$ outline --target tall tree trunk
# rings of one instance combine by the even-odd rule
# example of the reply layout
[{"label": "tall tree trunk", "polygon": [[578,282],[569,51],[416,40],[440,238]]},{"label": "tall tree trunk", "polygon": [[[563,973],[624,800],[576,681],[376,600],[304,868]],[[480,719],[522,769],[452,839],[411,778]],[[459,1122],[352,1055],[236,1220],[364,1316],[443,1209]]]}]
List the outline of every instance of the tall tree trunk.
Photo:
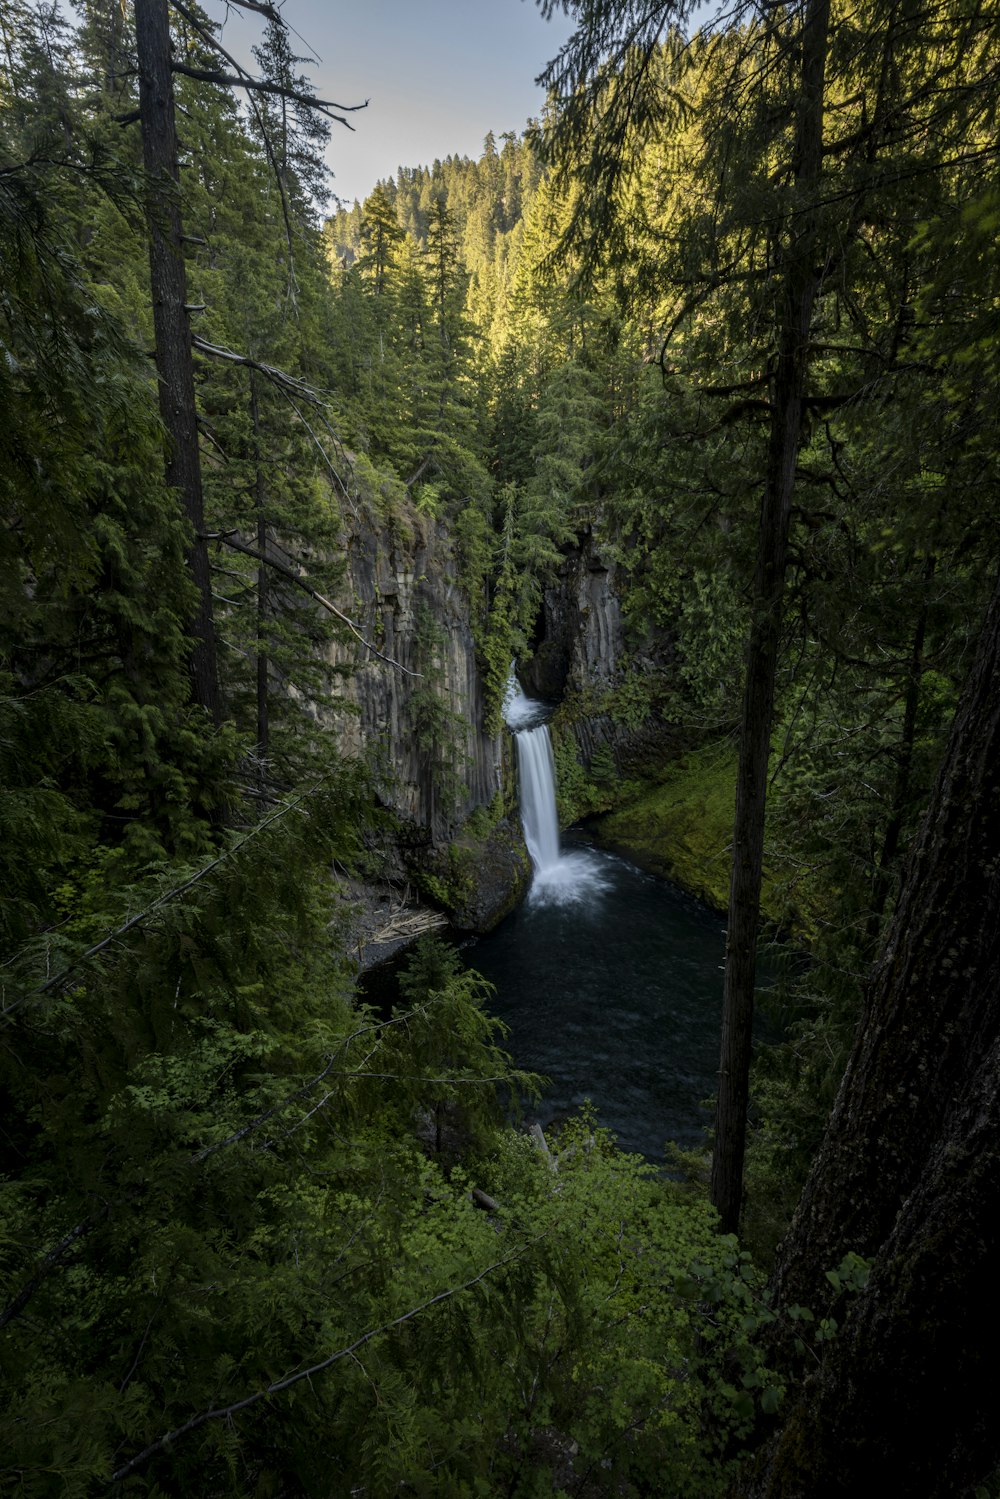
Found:
[{"label": "tall tree trunk", "polygon": [[[267,646],[268,578],[266,562],[261,561],[257,571],[256,684],[257,752],[262,761],[267,757],[269,741],[268,679],[269,673]],[[260,414],[255,371],[250,371],[250,397],[254,458],[254,498],[256,521],[256,544],[259,557],[266,558],[267,551],[266,489],[262,455]]]},{"label": "tall tree trunk", "polygon": [[816,1275],[836,1264],[848,1248],[870,1256],[884,1241],[904,1200],[914,1189],[956,1099],[961,1097],[971,1068],[1000,1031],[996,1002],[1000,956],[1000,583],[987,616],[973,670],[958,708],[943,765],[912,853],[879,964],[873,976],[849,1063],[817,1158],[779,1257],[775,1288],[784,1300],[806,1299]]},{"label": "tall tree trunk", "polygon": [[197,607],[190,626],[193,642],[190,663],[193,698],[220,724],[222,713],[207,544],[201,539],[205,528],[191,338],[179,202],[179,176],[167,0],[135,0],[140,114],[144,164],[149,180],[148,220],[151,285],[160,412],[168,435],[167,484],[177,489],[193,534],[186,558],[197,589]]},{"label": "tall tree trunk", "polygon": [[803,29],[800,100],[796,131],[796,174],[798,217],[793,219],[783,263],[781,313],[777,356],[771,391],[771,419],[764,493],[762,502],[742,714],[727,935],[722,1033],[711,1192],[724,1232],[738,1230],[745,1145],[768,766],[783,605],[789,525],[806,390],[810,322],[823,271],[817,257],[816,212],[813,203],[822,171],[824,83],[829,24],[829,0],[809,0]]},{"label": "tall tree trunk", "polygon": [[993,1376],[1000,1325],[995,1269],[1000,1242],[1000,621],[999,581],[927,813],[912,852],[850,1060],[824,1139],[788,1235],[781,1246],[772,1286],[775,1305],[818,1304],[830,1289],[823,1276],[850,1249],[875,1260],[868,1285],[851,1306],[817,1373],[804,1383],[780,1429],[736,1490],[746,1499],[855,1494],[863,1490],[925,1498],[958,1494],[990,1472],[1000,1456]]}]

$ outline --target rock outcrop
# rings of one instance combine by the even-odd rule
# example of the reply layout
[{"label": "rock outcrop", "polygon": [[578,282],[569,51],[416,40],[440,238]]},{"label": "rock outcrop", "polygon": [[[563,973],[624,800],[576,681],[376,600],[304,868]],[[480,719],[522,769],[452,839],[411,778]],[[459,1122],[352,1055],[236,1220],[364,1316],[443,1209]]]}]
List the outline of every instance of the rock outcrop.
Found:
[{"label": "rock outcrop", "polygon": [[484,726],[484,700],[467,600],[459,584],[452,541],[445,523],[410,510],[401,514],[398,510],[386,523],[361,513],[348,517],[344,538],[348,574],[337,602],[374,646],[398,665],[391,665],[349,638],[341,638],[332,649],[332,662],[345,672],[338,700],[324,711],[345,752],[374,759],[382,778],[387,802],[404,817],[428,831],[432,843],[446,842],[476,808],[489,806],[503,783],[504,736],[489,735]]},{"label": "rock outcrop", "polygon": [[545,590],[534,655],[519,665],[519,678],[529,696],[554,700],[612,687],[616,679],[624,652],[624,634],[618,582],[618,566],[589,530],[566,556],[557,576]]}]

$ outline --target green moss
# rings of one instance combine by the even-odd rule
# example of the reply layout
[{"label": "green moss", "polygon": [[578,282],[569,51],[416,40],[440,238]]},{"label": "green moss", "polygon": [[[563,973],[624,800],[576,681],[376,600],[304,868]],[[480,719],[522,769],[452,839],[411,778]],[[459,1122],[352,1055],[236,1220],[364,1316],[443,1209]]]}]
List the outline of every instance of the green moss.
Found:
[{"label": "green moss", "polygon": [[623,802],[630,802],[641,790],[641,782],[623,779],[617,771],[612,752],[606,747],[599,747],[595,752],[590,770],[584,765],[572,728],[556,723],[551,727],[556,776],[556,795],[560,826],[567,827],[584,818],[608,812]]},{"label": "green moss", "polygon": [[420,891],[447,912],[456,928],[483,933],[492,929],[517,903],[530,881],[530,865],[518,824],[502,816],[502,802],[497,796],[489,808],[480,808],[467,821],[458,837],[450,845],[423,852],[411,864],[411,872]]},{"label": "green moss", "polygon": [[425,857],[413,870],[415,881],[421,892],[450,913],[468,901],[473,891],[474,856],[471,848],[455,842]]},{"label": "green moss", "polygon": [[598,832],[602,839],[627,849],[646,867],[665,875],[719,909],[725,909],[728,898],[732,822],[735,793],[736,754],[731,744],[709,746],[690,752],[666,769],[658,785],[598,821]]},{"label": "green moss", "polygon": [[[597,821],[596,830],[602,841],[628,851],[639,864],[676,882],[717,909],[725,911],[728,901],[737,758],[736,747],[727,741],[713,743],[688,752],[659,773],[656,784]],[[766,846],[761,899],[763,919],[779,930],[808,934],[809,922],[804,918],[800,899],[792,908],[790,887],[778,868],[778,861]]]},{"label": "green moss", "polygon": [[466,821],[463,831],[465,840],[473,844],[486,840],[504,817],[506,811],[502,794],[497,791],[489,805],[475,808]]}]

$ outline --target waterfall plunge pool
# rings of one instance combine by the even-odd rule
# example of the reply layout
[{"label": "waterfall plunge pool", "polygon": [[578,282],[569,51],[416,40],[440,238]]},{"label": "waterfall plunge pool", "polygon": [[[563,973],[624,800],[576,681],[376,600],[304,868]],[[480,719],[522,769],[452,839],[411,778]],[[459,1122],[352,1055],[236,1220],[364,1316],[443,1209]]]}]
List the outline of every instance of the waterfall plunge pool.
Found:
[{"label": "waterfall plunge pool", "polygon": [[[589,1099],[622,1148],[661,1164],[666,1141],[697,1150],[704,1146],[714,1109],[720,1038],[725,937],[725,919],[663,878],[642,871],[621,855],[598,848],[581,829],[560,836],[556,818],[553,758],[546,724],[554,705],[525,699],[512,681],[505,703],[505,718],[517,741],[522,819],[536,872],[526,900],[489,935],[460,943],[465,961],[495,986],[487,1007],[510,1028],[505,1044],[517,1067],[544,1075],[549,1080],[538,1102],[525,1105],[525,1123],[559,1124]],[[398,1000],[398,958],[364,975],[362,994],[386,1013]],[[760,974],[765,985],[777,978],[789,955],[767,955]],[[754,1035],[771,1040],[781,1029],[758,1014]]]},{"label": "waterfall plunge pool", "polygon": [[667,1140],[692,1149],[704,1145],[717,1082],[725,937],[723,919],[671,884],[594,845],[578,830],[560,839],[555,800],[555,769],[547,722],[552,706],[526,698],[511,674],[503,714],[516,742],[522,824],[534,871],[528,898],[494,932],[467,948],[467,961],[496,987],[490,1008],[510,1027],[507,1045],[517,1065],[550,1079],[539,1103],[528,1107],[528,1120],[545,1126],[572,1114],[588,1099],[623,1148],[659,1162]]},{"label": "waterfall plunge pool", "polygon": [[550,1081],[539,1101],[526,1109],[527,1122],[558,1123],[589,1099],[622,1148],[661,1162],[666,1140],[694,1149],[704,1145],[717,1078],[724,950],[724,919],[666,881],[592,845],[582,832],[569,832],[556,865],[538,874],[525,902],[492,933],[465,948],[466,960],[496,987],[489,1008],[510,1027],[506,1045],[517,1066],[546,1075]]}]

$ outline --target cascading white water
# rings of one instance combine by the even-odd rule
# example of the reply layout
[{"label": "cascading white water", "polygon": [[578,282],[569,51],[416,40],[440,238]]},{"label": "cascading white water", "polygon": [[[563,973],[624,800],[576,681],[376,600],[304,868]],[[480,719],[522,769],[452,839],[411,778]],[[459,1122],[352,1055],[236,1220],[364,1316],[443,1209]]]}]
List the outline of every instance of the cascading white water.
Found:
[{"label": "cascading white water", "polygon": [[550,710],[546,704],[529,699],[522,694],[512,670],[504,700],[504,718],[516,739],[520,787],[520,806],[523,831],[534,872],[530,898],[573,903],[603,889],[606,882],[593,855],[583,851],[561,852],[556,799],[555,762],[546,719]]},{"label": "cascading white water", "polygon": [[516,733],[520,787],[521,817],[525,840],[536,875],[547,871],[560,860],[560,845],[555,793],[555,766],[548,725],[542,724],[536,727],[522,729]]}]

